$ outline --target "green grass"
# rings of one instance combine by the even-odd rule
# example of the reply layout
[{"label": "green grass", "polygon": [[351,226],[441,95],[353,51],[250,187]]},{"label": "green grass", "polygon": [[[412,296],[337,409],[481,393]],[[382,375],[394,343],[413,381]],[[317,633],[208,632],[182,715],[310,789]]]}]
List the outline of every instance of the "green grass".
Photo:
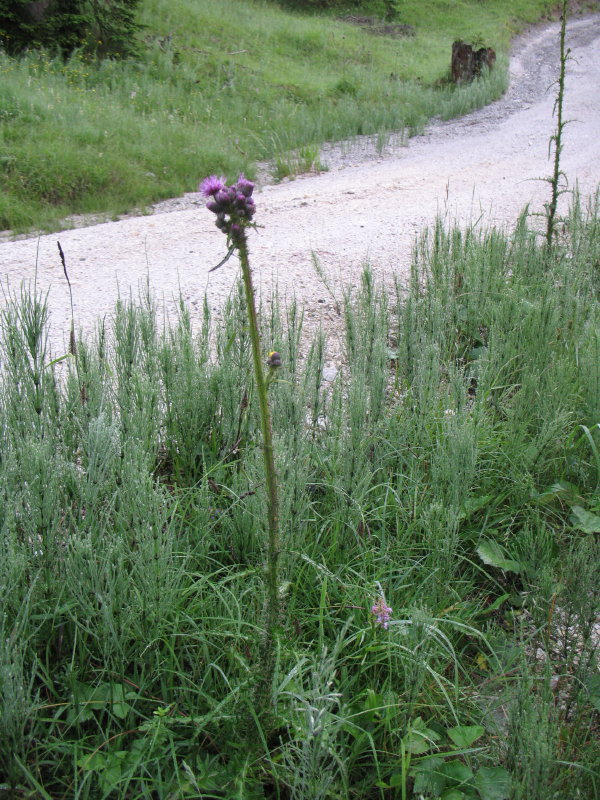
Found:
[{"label": "green grass", "polygon": [[[394,130],[419,131],[431,116],[452,117],[500,96],[506,85],[506,53],[510,36],[552,6],[543,0],[513,2],[405,3],[402,19],[414,26],[416,36],[399,39],[371,35],[355,26],[329,18],[292,14],[260,0],[145,0],[140,10],[144,43],[139,61],[93,63],[74,55],[66,64],[46,53],[31,53],[15,61],[0,53],[0,175],[3,190],[0,202],[0,229],[57,228],[68,214],[101,212],[110,216],[197,188],[198,180],[212,172],[234,177],[242,170],[253,176],[257,161],[274,160],[280,177],[312,163],[320,142]],[[455,89],[447,83],[451,45],[455,37],[487,43],[503,54],[494,73],[470,88]]]},{"label": "green grass", "polygon": [[[549,252],[522,218],[513,233],[433,227],[415,249],[410,287],[391,296],[365,271],[359,288],[343,302],[346,362],[333,383],[323,382],[325,341],[319,335],[300,359],[302,318],[296,307],[263,315],[263,347],[280,351],[284,363],[270,389],[281,500],[281,619],[270,717],[255,718],[252,686],[260,673],[265,515],[259,427],[244,304],[236,289],[217,324],[206,309],[196,328],[184,306],[174,328],[162,330],[151,298],[116,307],[114,318],[66,359],[54,364],[45,344],[49,321],[44,299],[15,286],[1,317],[0,472],[0,786],[9,797],[82,798],[373,798],[539,800],[595,797],[599,788],[597,642],[593,634],[599,599],[600,464],[598,456],[600,378],[599,205],[583,210],[576,200],[560,241]],[[388,631],[375,624],[370,608],[382,594],[394,611]]]}]

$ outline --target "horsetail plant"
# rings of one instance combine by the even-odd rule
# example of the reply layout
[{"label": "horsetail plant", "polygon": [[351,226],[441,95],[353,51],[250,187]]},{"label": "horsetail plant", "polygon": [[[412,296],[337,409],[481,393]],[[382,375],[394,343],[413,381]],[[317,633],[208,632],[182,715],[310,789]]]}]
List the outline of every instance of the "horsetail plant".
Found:
[{"label": "horsetail plant", "polygon": [[256,696],[259,713],[264,712],[269,699],[269,688],[272,684],[275,665],[275,635],[279,620],[280,601],[279,596],[278,564],[280,552],[278,486],[274,459],[271,414],[268,399],[268,388],[275,372],[281,365],[280,354],[274,351],[270,352],[267,361],[270,375],[266,379],[263,367],[259,327],[247,243],[247,228],[256,227],[252,221],[255,211],[255,204],[252,196],[255,185],[241,174],[236,183],[228,187],[223,179],[213,175],[205,179],[200,186],[200,191],[207,199],[207,208],[216,215],[215,225],[227,236],[228,254],[212,271],[220,267],[237,251],[241,266],[253,359],[253,367],[259,402],[265,476],[267,491],[268,525],[266,584],[265,631],[260,663],[261,671],[256,683]]}]

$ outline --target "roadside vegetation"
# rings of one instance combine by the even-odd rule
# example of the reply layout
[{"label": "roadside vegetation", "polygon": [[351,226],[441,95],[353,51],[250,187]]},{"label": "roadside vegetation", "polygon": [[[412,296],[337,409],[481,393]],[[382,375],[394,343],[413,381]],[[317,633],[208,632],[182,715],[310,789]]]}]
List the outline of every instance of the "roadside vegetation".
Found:
[{"label": "roadside vegetation", "polygon": [[[47,308],[32,286],[14,290],[2,314],[2,375],[0,411],[0,783],[11,798],[380,798],[443,798],[447,800],[586,800],[599,794],[598,647],[600,492],[600,303],[599,299],[600,219],[598,203],[584,210],[576,203],[551,249],[520,219],[514,233],[446,230],[441,223],[425,233],[414,254],[410,285],[390,298],[365,270],[360,289],[339,301],[345,332],[345,365],[332,382],[322,377],[327,342],[319,335],[301,359],[302,314],[294,307],[263,316],[263,347],[277,350],[283,362],[269,388],[280,495],[279,621],[273,642],[275,658],[265,673],[261,646],[266,520],[260,432],[245,304],[236,290],[217,324],[206,309],[201,329],[195,332],[186,307],[173,329],[161,329],[151,297],[117,307],[113,320],[58,362],[46,350]],[[268,673],[268,713],[258,713],[253,687]]]},{"label": "roadside vegetation", "polygon": [[[506,89],[506,53],[511,35],[549,10],[553,4],[544,0],[484,3],[479,0],[457,3],[403,1],[395,21],[410,26],[401,36],[377,35],[351,22],[338,20],[344,9],[301,13],[261,0],[147,0],[139,4],[137,20],[140,24],[138,56],[97,59],[81,48],[66,59],[47,50],[32,50],[14,58],[0,50],[0,230],[56,229],[69,214],[100,212],[111,216],[193,190],[206,173],[255,176],[257,162],[272,162],[275,178],[318,167],[319,144],[327,140],[344,140],[362,134],[402,131],[412,135],[434,116],[451,118],[498,97]],[[501,55],[495,70],[469,87],[456,88],[448,83],[451,43],[458,38],[495,47]],[[378,10],[367,3],[363,11]]]},{"label": "roadside vegetation", "polygon": [[[8,800],[234,800],[589,800],[600,792],[600,293],[600,193],[584,206],[575,191],[566,217],[557,217],[553,201],[565,192],[560,167],[563,91],[560,79],[551,147],[556,159],[544,221],[523,213],[512,232],[433,225],[416,242],[407,284],[380,287],[366,265],[358,286],[337,298],[344,359],[336,374],[324,370],[328,343],[322,331],[309,340],[298,305],[280,306],[276,297],[255,315],[247,240],[260,216],[248,178],[228,187],[214,174],[202,182],[203,194],[232,255],[237,250],[244,276],[217,319],[205,304],[200,320],[181,302],[178,318],[166,326],[150,292],[118,305],[88,339],[77,338],[74,318],[67,354],[49,352],[49,307],[34,285],[3,286],[0,333],[0,795]],[[568,63],[562,28],[561,76]],[[51,60],[45,76],[64,76]],[[68,255],[59,248],[68,282]]]}]

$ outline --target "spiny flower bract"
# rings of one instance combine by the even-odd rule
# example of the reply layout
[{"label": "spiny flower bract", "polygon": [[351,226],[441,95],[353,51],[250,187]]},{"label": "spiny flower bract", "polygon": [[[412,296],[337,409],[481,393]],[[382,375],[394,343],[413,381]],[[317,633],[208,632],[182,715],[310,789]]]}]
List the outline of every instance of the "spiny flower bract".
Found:
[{"label": "spiny flower bract", "polygon": [[225,179],[215,175],[211,175],[203,180],[200,185],[199,190],[202,195],[207,198],[215,195],[226,188]]},{"label": "spiny flower bract", "polygon": [[252,195],[255,185],[241,173],[237,182],[228,187],[223,180],[214,175],[208,177],[200,185],[200,192],[209,200],[206,204],[207,209],[216,215],[215,225],[224,232],[235,246],[241,242],[244,236],[244,230],[249,224],[255,212],[255,204]]}]

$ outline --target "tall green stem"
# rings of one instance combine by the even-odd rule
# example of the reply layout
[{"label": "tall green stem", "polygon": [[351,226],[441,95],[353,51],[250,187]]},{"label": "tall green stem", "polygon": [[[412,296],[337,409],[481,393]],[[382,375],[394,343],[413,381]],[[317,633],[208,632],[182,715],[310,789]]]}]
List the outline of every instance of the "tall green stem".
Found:
[{"label": "tall green stem", "polygon": [[563,174],[560,168],[560,160],[563,147],[562,142],[563,131],[566,124],[563,120],[563,113],[565,82],[566,64],[569,54],[565,47],[567,12],[568,14],[567,0],[563,0],[562,9],[560,39],[560,69],[558,81],[558,90],[555,105],[555,109],[557,113],[557,122],[556,133],[551,137],[550,144],[554,143],[554,163],[553,174],[549,181],[551,185],[551,200],[547,207],[546,247],[549,251],[552,246],[552,242],[555,229],[555,222],[558,198],[562,192],[560,188],[560,179]]},{"label": "tall green stem", "polygon": [[259,704],[264,704],[273,675],[274,665],[274,638],[276,628],[279,622],[279,608],[278,563],[280,552],[279,527],[279,507],[277,481],[274,457],[271,416],[269,407],[267,385],[263,368],[258,321],[245,231],[236,244],[241,264],[248,313],[255,379],[259,401],[264,463],[267,491],[268,515],[268,536],[266,578],[267,600],[265,616],[265,632],[264,649],[261,659],[263,671],[258,683]]}]

